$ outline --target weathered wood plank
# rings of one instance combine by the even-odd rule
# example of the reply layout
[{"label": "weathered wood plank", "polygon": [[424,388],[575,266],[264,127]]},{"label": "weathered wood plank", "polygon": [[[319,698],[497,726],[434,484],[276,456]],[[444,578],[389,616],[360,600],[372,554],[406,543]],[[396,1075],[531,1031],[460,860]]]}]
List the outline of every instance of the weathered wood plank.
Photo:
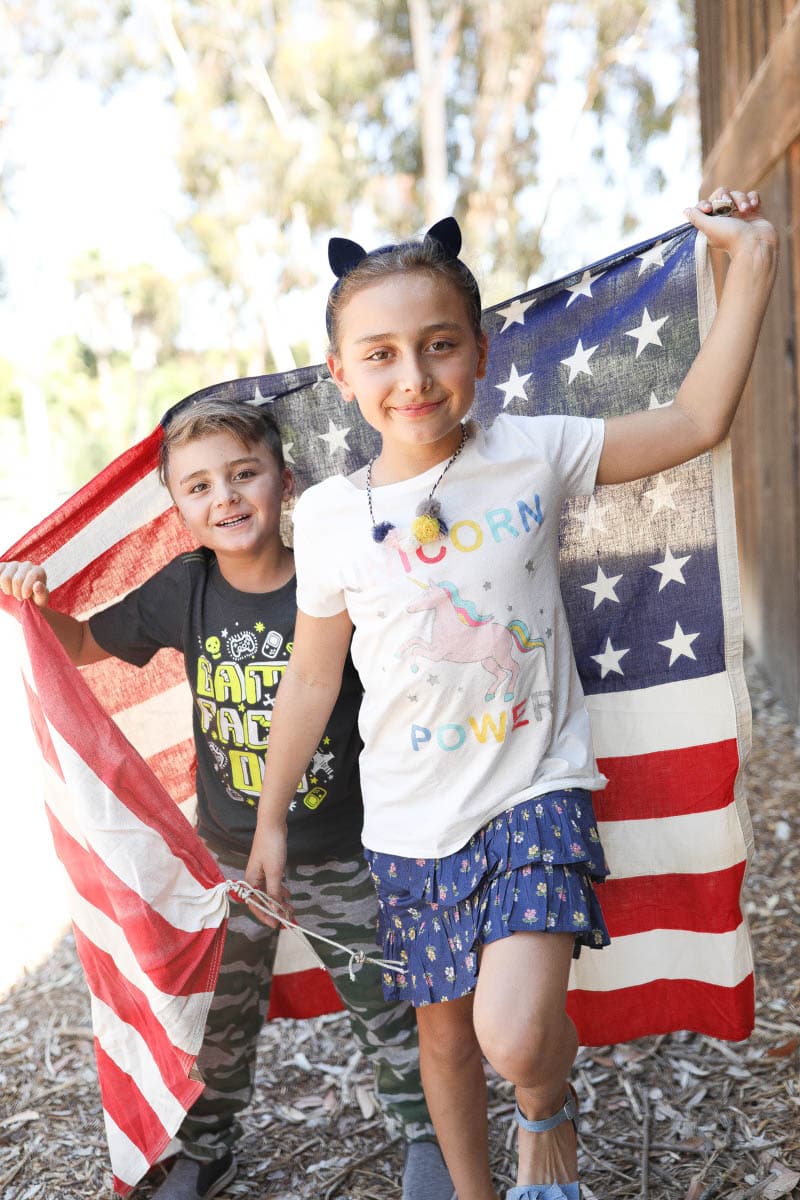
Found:
[{"label": "weathered wood plank", "polygon": [[[800,87],[798,83],[798,65],[800,61],[800,0],[796,1],[785,24],[773,41],[769,52],[731,113],[704,162],[702,194],[706,194],[720,183],[731,185],[735,181],[746,187],[756,186],[800,134]],[[731,50],[730,36],[726,34],[724,44]],[[732,68],[729,63],[726,76],[729,81]],[[725,15],[730,16],[730,9],[724,8]]]}]

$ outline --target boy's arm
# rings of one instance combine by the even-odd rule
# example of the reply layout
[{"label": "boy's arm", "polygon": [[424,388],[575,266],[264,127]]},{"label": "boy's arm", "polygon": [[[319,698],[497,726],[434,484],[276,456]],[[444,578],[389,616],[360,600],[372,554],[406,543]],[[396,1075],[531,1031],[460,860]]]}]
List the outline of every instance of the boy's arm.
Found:
[{"label": "boy's arm", "polygon": [[777,237],[773,226],[761,216],[759,194],[718,189],[712,197],[734,202],[731,216],[710,216],[711,201],[703,201],[685,213],[689,221],[705,234],[711,247],[726,251],[731,259],[717,313],[709,333],[684,380],[672,405],[607,420],[597,479],[598,484],[621,483],[651,475],[688,460],[712,448],[727,436],[748,376],[777,265]]},{"label": "boy's arm", "polygon": [[110,656],[95,640],[87,622],[79,620],[49,607],[49,594],[45,568],[32,563],[11,561],[0,563],[0,590],[20,601],[33,600],[52,629],[73,664],[77,666],[89,665]]},{"label": "boy's arm", "polygon": [[[346,611],[329,618],[315,618],[298,611],[292,655],[277,692],[270,728],[265,777],[259,802],[256,830],[245,877],[247,882],[282,903],[288,898],[283,879],[286,861],[287,815],[301,778],[321,740],[340,691],[343,669],[352,635],[352,624]],[[276,921],[256,913],[267,925],[276,926]]]}]

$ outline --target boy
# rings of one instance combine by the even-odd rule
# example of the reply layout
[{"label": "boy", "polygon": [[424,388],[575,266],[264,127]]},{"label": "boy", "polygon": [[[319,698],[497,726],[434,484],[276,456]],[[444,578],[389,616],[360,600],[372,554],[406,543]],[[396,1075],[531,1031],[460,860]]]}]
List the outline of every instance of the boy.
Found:
[{"label": "boy", "polygon": [[[165,428],[159,473],[198,549],[179,556],[126,598],[82,622],[49,608],[45,569],[29,563],[0,563],[0,587],[7,594],[37,602],[74,664],[86,665],[112,655],[142,667],[163,646],[182,650],[192,694],[199,832],[227,878],[242,879],[252,841],[275,690],[291,653],[296,611],[293,555],[280,536],[281,505],[293,495],[293,479],[285,466],[279,432],[270,415],[246,405],[205,398],[178,408]],[[357,763],[360,746],[356,723],[361,687],[351,661],[344,668],[340,694],[323,738],[298,787],[290,818],[289,880],[296,920],[351,948],[373,953],[377,905],[360,844],[362,812]],[[217,987],[198,1064],[207,1086],[181,1125],[182,1152],[155,1196],[158,1200],[204,1200],[220,1193],[236,1174],[235,1146],[242,1132],[238,1117],[251,1099],[257,1039],[268,1003],[276,935],[237,904],[232,909]],[[385,1005],[379,970],[366,966],[350,980],[346,958],[321,943],[314,943],[346,1005],[357,1042],[374,1064],[378,1094],[388,1113],[401,1123],[408,1145],[403,1181],[403,1200],[455,1200],[454,1190],[435,1141],[420,1084],[414,1012],[409,1005]]]}]

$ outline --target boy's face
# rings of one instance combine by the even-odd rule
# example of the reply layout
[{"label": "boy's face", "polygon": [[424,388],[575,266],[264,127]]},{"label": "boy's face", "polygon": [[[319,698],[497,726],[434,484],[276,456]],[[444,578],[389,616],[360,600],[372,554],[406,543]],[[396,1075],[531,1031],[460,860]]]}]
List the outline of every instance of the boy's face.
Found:
[{"label": "boy's face", "polygon": [[228,432],[217,432],[172,448],[169,453],[167,481],[170,492],[185,526],[199,544],[213,550],[218,558],[254,556],[280,541],[281,504],[293,495],[292,472],[280,469],[270,449],[260,441],[246,447]]}]

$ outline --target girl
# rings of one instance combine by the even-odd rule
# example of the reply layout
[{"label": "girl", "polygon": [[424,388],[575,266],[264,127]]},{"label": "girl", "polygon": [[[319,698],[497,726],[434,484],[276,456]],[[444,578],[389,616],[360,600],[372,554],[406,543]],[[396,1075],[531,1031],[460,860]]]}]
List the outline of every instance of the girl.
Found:
[{"label": "girl", "polygon": [[[462,238],[452,218],[435,225],[424,240],[366,252],[354,243],[333,238],[328,254],[338,279],[328,300],[329,369],[341,393],[382,437],[380,455],[351,478],[334,477],[306,491],[297,506],[295,543],[299,606],[294,652],[275,702],[268,764],[247,880],[285,901],[286,813],[335,700],[350,640],[365,692],[360,716],[366,852],[379,895],[382,955],[406,968],[384,976],[385,995],[408,997],[417,1008],[423,1087],[459,1200],[497,1200],[489,1169],[483,1056],[516,1087],[519,1146],[518,1183],[507,1200],[578,1200],[575,1103],[566,1081],[577,1050],[577,1032],[564,1011],[570,959],[582,946],[601,947],[609,940],[592,885],[606,873],[591,806],[591,791],[601,787],[557,582],[558,515],[564,497],[662,472],[711,448],[727,434],[749,370],[776,267],[776,235],[761,215],[758,193],[720,190],[687,212],[688,219],[731,259],[717,317],[672,406],[609,419],[499,416],[488,431],[465,419],[488,356],[477,283],[458,255]],[[730,205],[730,216],[710,216],[719,203]]]}]

